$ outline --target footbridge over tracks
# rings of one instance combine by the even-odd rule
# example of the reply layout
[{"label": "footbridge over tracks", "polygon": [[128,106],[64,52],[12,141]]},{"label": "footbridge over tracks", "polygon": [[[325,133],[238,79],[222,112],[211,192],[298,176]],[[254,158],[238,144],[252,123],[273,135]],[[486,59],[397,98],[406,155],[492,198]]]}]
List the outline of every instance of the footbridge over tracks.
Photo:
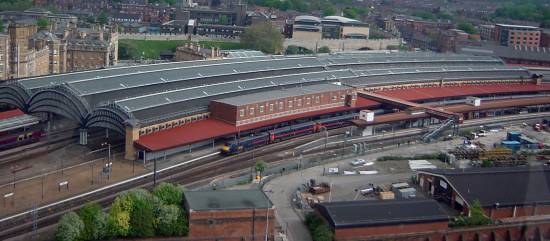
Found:
[{"label": "footbridge over tracks", "polygon": [[368,99],[381,103],[390,105],[391,106],[395,106],[403,109],[407,109],[424,110],[429,114],[439,119],[457,119],[458,121],[459,114],[429,106],[420,104],[405,100],[388,96],[377,94],[372,92],[358,91],[357,94],[362,97]]},{"label": "footbridge over tracks", "polygon": [[357,95],[361,97],[375,101],[379,103],[390,105],[410,111],[413,116],[415,112],[420,113],[426,113],[438,119],[444,120],[441,125],[432,131],[426,133],[422,138],[423,140],[428,141],[437,137],[441,133],[449,128],[453,127],[453,135],[458,133],[458,129],[461,115],[457,113],[452,112],[442,109],[426,105],[424,105],[401,99],[371,92],[362,91],[358,91]]}]

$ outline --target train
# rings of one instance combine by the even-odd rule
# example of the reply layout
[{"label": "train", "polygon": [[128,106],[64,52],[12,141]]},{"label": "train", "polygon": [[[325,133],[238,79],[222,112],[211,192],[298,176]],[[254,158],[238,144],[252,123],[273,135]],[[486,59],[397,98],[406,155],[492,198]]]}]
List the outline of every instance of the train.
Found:
[{"label": "train", "polygon": [[350,121],[356,117],[358,113],[352,113],[333,117],[291,125],[259,133],[260,134],[252,134],[246,137],[226,142],[221,149],[221,153],[225,155],[234,155],[244,151],[250,150],[258,147],[301,136],[318,132],[326,128],[328,130],[347,126],[351,124]]},{"label": "train", "polygon": [[28,131],[24,131],[16,133],[0,133],[0,151],[12,148],[19,146],[28,144],[36,142],[40,140],[44,133],[40,130],[26,130]]}]

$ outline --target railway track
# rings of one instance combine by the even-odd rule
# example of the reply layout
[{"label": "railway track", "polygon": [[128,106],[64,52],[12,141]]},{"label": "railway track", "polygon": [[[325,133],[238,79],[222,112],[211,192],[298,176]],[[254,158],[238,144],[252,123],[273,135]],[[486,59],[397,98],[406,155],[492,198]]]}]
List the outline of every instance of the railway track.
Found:
[{"label": "railway track", "polygon": [[[67,130],[56,133],[49,134],[53,137],[44,136],[41,141],[30,144],[21,146],[1,152],[0,153],[2,157],[0,159],[0,168],[6,165],[11,164],[20,160],[24,158],[30,158],[38,156],[43,154],[43,153],[57,150],[69,144],[76,143],[79,134],[74,131],[76,130]],[[89,133],[89,140],[101,137],[103,135],[101,131]]]},{"label": "railway track", "polygon": [[[288,150],[308,143],[320,137],[317,135],[309,135],[255,149],[254,153],[249,151],[235,156],[223,157],[215,153],[178,164],[180,166],[161,169],[157,173],[157,182],[168,181],[181,184],[188,184],[212,179],[219,175],[230,173],[249,168],[254,162],[252,155],[256,156],[255,160],[263,160],[267,162],[271,162],[281,159],[276,155],[284,150]],[[45,227],[55,224],[66,211],[77,209],[87,202],[94,201],[105,207],[111,203],[119,192],[138,187],[149,188],[153,187],[153,173],[148,173],[140,176],[101,188],[88,194],[81,194],[67,201],[47,205],[37,210],[37,227]],[[33,231],[33,216],[31,210],[23,213],[9,217],[0,220],[0,240],[4,240]],[[397,135],[386,135],[383,141],[391,141],[396,139],[413,138],[422,134],[422,132],[415,133],[411,132],[403,136]],[[526,117],[504,118],[493,121],[493,123],[505,121],[537,118],[550,115],[545,113]],[[487,124],[486,120],[467,122],[464,127],[479,125],[480,123]],[[338,135],[345,132],[346,127],[328,132],[332,135]],[[327,147],[327,151],[333,151],[341,148],[337,145]],[[317,150],[310,150],[303,153],[307,155],[319,154]],[[364,141],[381,142],[379,138]]]},{"label": "railway track", "polygon": [[[218,154],[207,157],[178,167],[157,172],[157,182],[168,181],[181,184],[187,184],[214,177],[230,171],[235,171],[252,166],[252,151],[235,156],[225,157]],[[138,177],[129,182],[111,187],[103,188],[104,190],[79,198],[58,205],[54,205],[45,209],[37,210],[37,226],[42,227],[51,225],[56,223],[62,214],[70,210],[78,209],[84,204],[89,201],[94,201],[105,207],[109,205],[114,199],[118,193],[135,187],[150,188],[153,186],[153,175],[149,173]],[[0,220],[0,240],[5,240],[20,235],[31,232],[33,227],[33,215],[31,211],[23,215],[13,218]],[[269,145],[255,149],[256,160],[278,153],[282,151],[308,142],[315,138],[315,135],[311,135],[293,139],[285,142],[281,142],[276,145]],[[275,160],[277,158],[273,156],[262,160],[269,161]],[[341,130],[334,130],[328,133],[336,134],[340,134]]]}]

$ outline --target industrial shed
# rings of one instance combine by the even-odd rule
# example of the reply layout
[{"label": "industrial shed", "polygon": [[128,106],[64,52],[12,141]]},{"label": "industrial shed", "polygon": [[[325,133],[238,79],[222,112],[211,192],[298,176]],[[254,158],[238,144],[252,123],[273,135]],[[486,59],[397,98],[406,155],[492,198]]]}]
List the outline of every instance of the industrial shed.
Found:
[{"label": "industrial shed", "polygon": [[429,231],[446,230],[448,226],[449,217],[443,209],[436,201],[427,199],[405,199],[401,200],[381,200],[349,201],[325,203],[316,204],[314,208],[316,213],[326,221],[333,231],[335,240],[357,240],[390,234],[394,235],[396,234],[417,233]]},{"label": "industrial shed", "polygon": [[421,188],[436,199],[440,200],[453,208],[468,214],[469,208],[474,201],[478,200],[484,209],[487,216],[494,219],[513,218],[525,216],[550,215],[550,169],[545,167],[530,168],[526,167],[500,167],[496,168],[482,168],[460,169],[453,170],[449,169],[418,170],[418,178]]}]

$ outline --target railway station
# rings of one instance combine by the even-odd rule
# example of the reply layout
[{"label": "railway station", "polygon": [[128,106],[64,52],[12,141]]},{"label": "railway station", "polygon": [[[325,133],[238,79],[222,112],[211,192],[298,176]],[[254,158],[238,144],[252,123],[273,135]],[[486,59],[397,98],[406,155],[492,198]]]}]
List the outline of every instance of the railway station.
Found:
[{"label": "railway station", "polygon": [[[306,134],[349,125],[351,120],[368,135],[381,128],[437,127],[427,134],[426,139],[433,138],[451,126],[458,128],[460,120],[532,112],[550,111],[550,84],[543,81],[542,77],[523,68],[506,66],[501,60],[493,57],[415,52],[351,52],[313,56],[262,56],[136,66],[87,71],[14,80],[0,86],[0,102],[31,116],[44,116],[46,120],[58,115],[73,121],[79,126],[79,143],[86,146],[89,131],[107,129],[125,139],[125,159],[143,161],[207,147],[223,146],[222,150],[232,150],[228,154]],[[366,110],[373,113],[371,120],[360,120],[359,113]],[[478,105],[467,104],[473,98],[477,98]]]}]

